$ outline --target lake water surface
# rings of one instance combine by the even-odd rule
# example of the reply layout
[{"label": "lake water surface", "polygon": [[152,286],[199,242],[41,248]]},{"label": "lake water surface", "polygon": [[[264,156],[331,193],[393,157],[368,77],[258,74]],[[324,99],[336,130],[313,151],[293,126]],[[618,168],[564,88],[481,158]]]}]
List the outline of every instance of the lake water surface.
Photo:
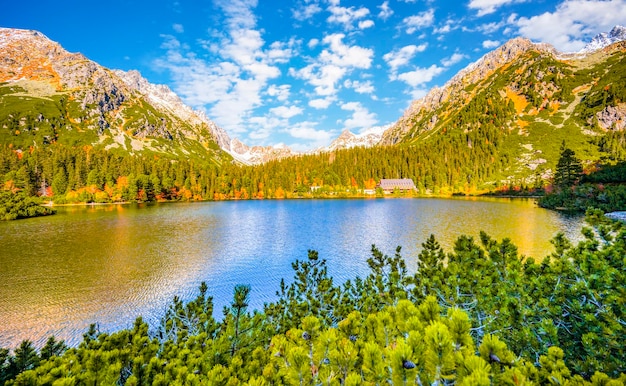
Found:
[{"label": "lake water surface", "polygon": [[30,339],[40,347],[52,333],[73,345],[79,343],[90,323],[98,323],[101,332],[129,327],[140,314],[154,326],[175,294],[186,300],[196,297],[199,283],[206,281],[215,302],[216,318],[231,299],[235,284],[251,284],[251,306],[259,308],[266,302],[274,300],[281,278],[290,281],[293,275],[291,263],[297,259],[306,259],[308,249],[314,249],[328,261],[329,272],[338,282],[367,274],[367,260],[372,243],[391,256],[400,245],[410,271],[415,271],[415,259],[427,237],[433,233],[448,252],[458,236],[464,234],[477,237],[481,229],[499,240],[509,236],[518,247],[521,254],[540,258],[553,251],[549,240],[559,231],[574,239],[579,237],[583,219],[537,208],[532,200],[514,199],[371,199],[367,200],[311,200],[178,203],[147,205],[121,205],[59,208],[55,216],[0,223],[0,347],[16,347],[23,339]]}]

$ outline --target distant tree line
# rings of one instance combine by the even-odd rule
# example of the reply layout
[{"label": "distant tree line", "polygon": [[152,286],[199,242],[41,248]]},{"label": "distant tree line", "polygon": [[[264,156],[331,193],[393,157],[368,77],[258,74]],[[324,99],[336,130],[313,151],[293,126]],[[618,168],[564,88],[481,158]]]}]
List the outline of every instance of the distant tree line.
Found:
[{"label": "distant tree line", "polygon": [[174,200],[248,199],[259,198],[284,198],[308,196],[356,196],[360,190],[373,188],[381,178],[412,178],[421,193],[448,194],[455,192],[475,192],[513,162],[509,156],[498,151],[498,145],[503,136],[494,128],[481,129],[460,135],[442,132],[428,146],[394,146],[371,149],[357,148],[290,158],[255,166],[243,166],[231,164],[217,165],[196,160],[172,159],[158,154],[126,155],[89,147],[70,147],[56,144],[44,147],[16,150],[9,146],[0,146],[0,174],[4,190],[22,191],[29,195],[49,197],[57,203]]}]

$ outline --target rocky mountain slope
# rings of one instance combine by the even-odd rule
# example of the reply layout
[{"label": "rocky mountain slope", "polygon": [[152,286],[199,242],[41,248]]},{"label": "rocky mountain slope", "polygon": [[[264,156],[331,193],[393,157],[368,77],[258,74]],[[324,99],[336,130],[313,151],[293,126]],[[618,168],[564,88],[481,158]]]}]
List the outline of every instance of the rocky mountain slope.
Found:
[{"label": "rocky mountain slope", "polygon": [[117,70],[113,70],[113,73],[126,83],[126,85],[144,95],[154,107],[167,114],[172,114],[191,125],[198,126],[206,125],[219,146],[224,149],[230,147],[230,138],[226,132],[207,117],[203,112],[195,110],[184,104],[180,97],[176,94],[166,85],[157,85],[150,83],[136,70],[127,71]]},{"label": "rocky mountain slope", "polygon": [[201,111],[194,110],[187,106],[167,85],[157,85],[150,83],[137,71],[132,70],[127,72],[119,70],[113,70],[114,74],[124,81],[126,85],[144,95],[153,106],[166,114],[172,114],[194,126],[203,125],[207,126],[213,138],[221,149],[233,156],[236,160],[244,164],[260,164],[270,160],[288,157],[297,154],[286,146],[278,147],[248,146],[237,139],[233,139],[220,127],[212,121]]},{"label": "rocky mountain slope", "polygon": [[513,39],[460,72],[442,87],[433,89],[423,98],[414,102],[399,120],[384,135],[381,143],[388,145],[414,145],[440,141],[445,137],[450,141],[466,141],[469,148],[476,146],[476,140],[493,145],[494,141],[498,142],[496,149],[498,156],[506,158],[510,168],[502,172],[504,179],[537,174],[548,177],[558,157],[560,145],[565,141],[567,146],[577,151],[578,156],[590,162],[604,158],[617,158],[625,155],[624,129],[626,124],[626,45],[622,27],[616,27],[611,33],[595,38],[593,43],[580,53],[572,54],[559,53],[551,45],[534,43],[522,38]]},{"label": "rocky mountain slope", "polygon": [[358,134],[354,134],[348,130],[344,130],[339,137],[338,137],[328,146],[317,149],[316,152],[329,152],[344,149],[349,149],[355,147],[372,147],[378,145],[383,137],[384,132],[391,126],[379,126],[370,128]]},{"label": "rocky mountain slope", "polygon": [[616,26],[608,33],[604,32],[599,34],[592,39],[579,53],[590,53],[601,49],[615,43],[626,40],[626,27],[622,26]]},{"label": "rocky mountain slope", "polygon": [[[588,160],[617,156],[626,123],[624,60],[626,28],[618,26],[608,33],[600,34],[578,54],[561,54],[548,44],[537,44],[521,38],[513,39],[460,72],[442,87],[434,88],[423,98],[414,102],[392,127],[373,128],[360,134],[345,131],[328,146],[317,149],[311,153],[329,152],[356,147],[370,147],[378,145],[414,145],[442,139],[443,134],[456,141],[465,135],[468,147],[475,146],[475,140],[495,142],[483,136],[495,126],[506,138],[496,145],[511,161],[511,169],[503,172],[505,177],[537,173],[548,175],[563,140],[580,149]],[[71,145],[90,145],[132,154],[144,152],[213,160],[218,163],[234,158],[245,164],[256,164],[300,154],[284,146],[249,146],[233,138],[203,114],[188,107],[167,86],[151,84],[136,71],[107,70],[79,54],[68,52],[39,32],[0,28],[0,142],[23,148],[56,142]]]},{"label": "rocky mountain slope", "polygon": [[379,143],[385,130],[389,128],[388,126],[371,128],[359,134],[354,134],[347,130],[345,131],[329,145],[309,152],[295,152],[286,145],[266,146],[250,146],[235,138],[231,139],[225,131],[208,118],[203,112],[194,110],[187,106],[168,86],[151,84],[137,71],[129,71],[113,70],[113,73],[125,82],[127,86],[145,96],[154,107],[167,114],[173,114],[182,120],[194,125],[207,125],[214,139],[220,147],[231,155],[238,161],[247,165],[259,164],[274,160],[310,153],[326,152],[357,147],[372,147]]},{"label": "rocky mountain slope", "polygon": [[[148,151],[179,156],[189,156],[202,158],[229,159],[225,152],[241,163],[256,164],[300,154],[285,146],[248,146],[237,139],[233,139],[202,112],[191,109],[168,86],[151,84],[137,71],[108,70],[78,53],[70,53],[41,33],[34,31],[0,28],[0,102],[3,107],[0,117],[1,143],[11,144],[19,148],[56,142],[74,145],[91,145],[132,153]],[[332,145],[332,149],[353,145],[344,143]]]},{"label": "rocky mountain slope", "polygon": [[138,73],[125,73],[108,70],[80,54],[68,52],[39,32],[1,28],[0,36],[0,142],[20,148],[43,145],[55,142],[70,145],[89,145],[129,153],[153,153],[174,157],[188,157],[214,161],[219,163],[232,159],[216,142],[220,140],[220,131],[205,118],[187,107],[166,87],[149,85]]}]

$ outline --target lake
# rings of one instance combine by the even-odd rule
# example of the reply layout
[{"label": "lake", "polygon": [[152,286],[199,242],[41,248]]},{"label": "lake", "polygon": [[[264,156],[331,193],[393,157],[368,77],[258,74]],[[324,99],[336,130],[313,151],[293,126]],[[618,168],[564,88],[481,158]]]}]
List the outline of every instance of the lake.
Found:
[{"label": "lake", "polygon": [[222,307],[230,302],[235,284],[251,284],[251,306],[258,308],[274,299],[281,279],[292,280],[291,263],[298,259],[306,259],[308,249],[314,249],[328,261],[329,273],[339,282],[367,274],[367,260],[373,243],[386,254],[393,255],[397,246],[402,246],[402,254],[410,271],[415,272],[415,259],[427,237],[433,233],[448,252],[458,236],[464,234],[477,237],[481,229],[496,239],[511,238],[523,255],[540,258],[553,251],[549,240],[558,232],[563,232],[572,239],[579,239],[583,218],[541,209],[531,199],[463,199],[282,200],[63,207],[53,216],[0,223],[0,347],[16,347],[23,339],[30,339],[39,347],[52,334],[75,346],[90,324],[97,322],[101,331],[110,331],[131,326],[135,318],[140,315],[154,326],[174,296],[187,300],[196,297],[200,283],[205,280],[215,303],[215,316],[220,317]]}]

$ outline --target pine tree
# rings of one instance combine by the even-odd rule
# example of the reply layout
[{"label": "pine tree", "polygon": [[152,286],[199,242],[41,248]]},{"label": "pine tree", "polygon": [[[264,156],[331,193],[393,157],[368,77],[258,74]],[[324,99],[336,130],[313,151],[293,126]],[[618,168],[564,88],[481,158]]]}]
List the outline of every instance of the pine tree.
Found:
[{"label": "pine tree", "polygon": [[565,142],[563,142],[561,146],[561,153],[556,168],[554,179],[555,185],[556,185],[562,188],[574,185],[579,179],[582,173],[582,167],[579,159],[575,156],[575,152],[565,146]]}]

